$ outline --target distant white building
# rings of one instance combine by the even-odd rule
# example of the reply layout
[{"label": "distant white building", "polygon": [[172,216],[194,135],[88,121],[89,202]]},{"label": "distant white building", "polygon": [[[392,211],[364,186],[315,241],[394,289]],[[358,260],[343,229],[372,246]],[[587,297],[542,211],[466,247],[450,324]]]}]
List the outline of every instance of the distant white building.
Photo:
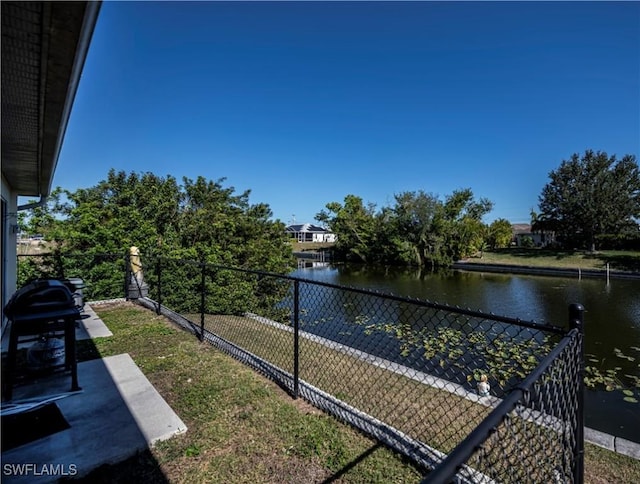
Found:
[{"label": "distant white building", "polygon": [[306,223],[307,224],[288,225],[285,230],[291,238],[295,238],[297,242],[316,242],[333,243],[336,239],[336,235],[321,227]]}]

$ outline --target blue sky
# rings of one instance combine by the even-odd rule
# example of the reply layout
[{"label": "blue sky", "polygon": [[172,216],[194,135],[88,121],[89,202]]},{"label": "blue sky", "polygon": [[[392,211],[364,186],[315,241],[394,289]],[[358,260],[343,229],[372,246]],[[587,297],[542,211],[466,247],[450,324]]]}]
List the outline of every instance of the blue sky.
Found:
[{"label": "blue sky", "polygon": [[53,184],[71,190],[93,186],[106,178],[109,169],[154,173],[160,176],[222,178],[239,193],[251,189],[251,203],[267,203],[282,222],[310,222],[325,205],[353,193],[380,206],[392,204],[394,193],[423,190],[443,197],[460,188],[470,187],[477,197],[487,197],[495,203],[487,222],[500,217],[526,223],[550,172],[574,153],[591,149],[619,155],[640,153],[640,2],[316,2],[103,2],[70,120]]}]

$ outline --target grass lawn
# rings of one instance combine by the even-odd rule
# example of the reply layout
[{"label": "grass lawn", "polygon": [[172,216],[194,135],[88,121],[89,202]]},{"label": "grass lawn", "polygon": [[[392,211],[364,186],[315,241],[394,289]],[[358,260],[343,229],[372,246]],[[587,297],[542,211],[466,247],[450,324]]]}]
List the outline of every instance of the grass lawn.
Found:
[{"label": "grass lawn", "polygon": [[[469,434],[486,416],[490,410],[486,407],[452,394],[373,365],[354,356],[333,350],[320,343],[300,337],[300,378],[310,384],[391,425],[397,429],[443,452],[449,452]],[[293,343],[292,334],[245,317],[220,315],[206,315],[205,328],[288,372],[293,373]],[[189,320],[196,320],[200,316],[186,315]]]},{"label": "grass lawn", "polygon": [[640,272],[640,252],[632,251],[604,251],[593,253],[582,251],[564,251],[545,249],[508,248],[484,252],[483,257],[471,258],[465,262],[488,264],[505,264],[522,266],[583,269],[594,269],[605,270],[607,262],[612,270],[635,272]]},{"label": "grass lawn", "polygon": [[101,468],[85,478],[84,482],[169,482],[173,483],[234,482],[313,483],[335,479],[340,482],[368,483],[373,482],[418,482],[423,472],[405,459],[350,427],[344,425],[301,400],[294,400],[275,384],[228,356],[171,325],[165,318],[143,308],[128,303],[100,306],[93,308],[115,335],[88,343],[79,342],[79,357],[86,359],[128,352],[154,386],[187,425],[189,431],[158,445],[152,450],[118,465]]},{"label": "grass lawn", "polygon": [[[418,482],[424,471],[378,443],[300,400],[294,400],[276,385],[238,362],[171,325],[165,318],[130,303],[122,303],[93,307],[115,335],[90,342],[79,342],[79,356],[83,360],[128,352],[155,387],[187,425],[189,430],[123,463],[98,469],[84,480],[91,483],[98,482],[258,482]],[[640,482],[640,462],[588,445],[586,456],[585,482]]]}]

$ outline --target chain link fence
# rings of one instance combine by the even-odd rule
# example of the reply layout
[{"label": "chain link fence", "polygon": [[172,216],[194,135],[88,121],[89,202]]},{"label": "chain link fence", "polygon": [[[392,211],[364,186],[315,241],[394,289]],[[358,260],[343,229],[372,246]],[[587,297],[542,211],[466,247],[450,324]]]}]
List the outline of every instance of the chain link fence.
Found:
[{"label": "chain link fence", "polygon": [[584,369],[582,363],[583,333],[582,306],[572,305],[570,309],[572,329],[530,374],[524,381],[510,392],[481,424],[432,472],[423,480],[423,484],[449,482],[518,482],[562,483],[583,482],[583,385]]},{"label": "chain link fence", "polygon": [[[166,260],[151,264],[155,286],[163,287],[162,294],[151,291],[152,298],[182,317],[192,332],[267,375],[296,397],[300,396],[365,431],[429,469],[425,482],[576,482],[581,479],[582,439],[582,334],[577,326],[572,330],[358,289],[255,271]],[[170,278],[182,286],[170,289]]]},{"label": "chain link fence", "polygon": [[425,482],[581,482],[583,449],[583,352],[582,313],[577,306],[572,309],[570,328],[540,324],[370,291],[256,271],[209,265],[203,262],[159,258],[144,258],[143,283],[132,274],[129,259],[122,263],[128,296],[181,324],[184,328],[271,378],[296,398],[301,397],[357,427],[425,467]]}]

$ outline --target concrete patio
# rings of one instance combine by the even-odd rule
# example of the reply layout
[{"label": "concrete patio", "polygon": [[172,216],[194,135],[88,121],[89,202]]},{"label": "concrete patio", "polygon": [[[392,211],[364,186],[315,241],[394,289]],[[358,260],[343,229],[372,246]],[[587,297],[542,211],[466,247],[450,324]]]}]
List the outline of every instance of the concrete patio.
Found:
[{"label": "concrete patio", "polygon": [[[67,373],[54,374],[33,382],[15,387],[13,402],[3,402],[3,416],[10,408],[9,404],[21,404],[38,403],[52,398],[71,428],[66,429],[12,449],[2,452],[2,482],[52,483],[63,477],[79,477],[85,475],[101,465],[117,463],[161,441],[188,430],[185,425],[150,383],[128,354],[123,354],[84,362],[78,364],[78,378],[81,391],[70,392],[70,379]],[[77,340],[107,337],[112,334],[89,305],[85,305],[86,318],[81,321],[77,330]],[[2,343],[2,349],[6,349],[5,334]]]}]

